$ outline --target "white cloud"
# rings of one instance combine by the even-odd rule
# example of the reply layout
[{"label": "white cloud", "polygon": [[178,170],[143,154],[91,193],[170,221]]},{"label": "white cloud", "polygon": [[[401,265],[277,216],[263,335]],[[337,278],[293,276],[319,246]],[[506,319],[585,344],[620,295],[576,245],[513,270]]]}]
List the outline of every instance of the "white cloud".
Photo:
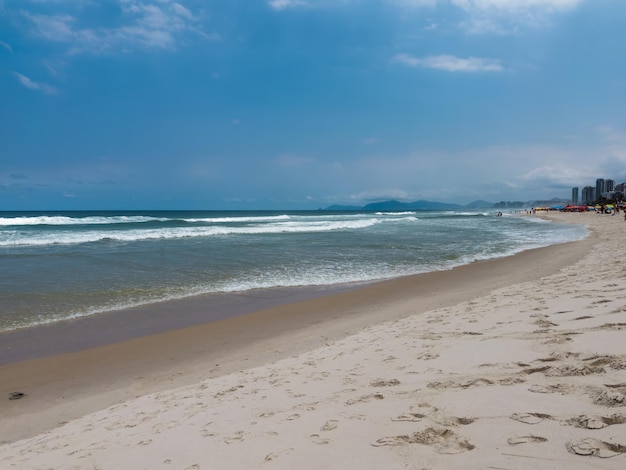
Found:
[{"label": "white cloud", "polygon": [[438,28],[438,24],[429,19],[429,25],[424,27],[423,26],[423,30],[428,31],[432,31],[437,29]]},{"label": "white cloud", "polygon": [[195,16],[192,11],[180,2],[173,2],[169,0],[119,0],[121,15],[115,19],[117,24],[110,27],[85,27],[78,16],[66,13],[53,15],[34,13],[22,10],[20,13],[30,22],[32,35],[49,41],[68,44],[70,53],[98,53],[122,51],[137,48],[150,48],[175,49],[185,34],[193,33],[215,40],[215,35],[209,36],[202,32],[199,25],[199,17]]},{"label": "white cloud", "polygon": [[70,15],[50,15],[32,14],[24,11],[22,13],[33,25],[32,33],[44,39],[54,41],[67,42],[82,39],[77,36],[77,32],[73,28],[72,24],[77,20]]},{"label": "white cloud", "polygon": [[462,22],[458,25],[469,34],[480,35],[490,34],[495,35],[501,35],[516,34],[518,30],[518,26],[509,22],[497,21],[491,18],[478,18],[474,17]]},{"label": "white cloud", "polygon": [[452,0],[453,4],[467,12],[468,18],[460,23],[460,27],[470,34],[493,34],[497,35],[510,34],[515,34],[521,26],[536,28],[541,27],[546,27],[550,25],[549,15],[573,9],[585,0]]},{"label": "white cloud", "polygon": [[66,63],[64,61],[52,60],[47,60],[43,62],[43,64],[47,70],[50,75],[57,78],[65,78],[64,69],[66,67]]},{"label": "white cloud", "polygon": [[364,191],[348,196],[349,200],[362,203],[363,202],[367,203],[388,200],[398,200],[407,202],[417,198],[417,195],[402,189],[390,188],[386,189],[377,189]]},{"label": "white cloud", "polygon": [[418,8],[423,7],[435,7],[440,0],[386,0],[390,3],[401,6],[406,7]]},{"label": "white cloud", "polygon": [[12,54],[13,54],[13,49],[11,45],[4,41],[0,40],[0,46],[6,49]]},{"label": "white cloud", "polygon": [[[410,200],[425,199],[468,203],[476,199],[485,199],[490,201],[548,199],[555,197],[568,198],[574,185],[580,187],[594,183],[596,177],[612,177],[620,181],[620,171],[626,175],[624,160],[614,153],[612,158],[590,158],[589,150],[576,145],[569,146],[547,145],[515,145],[489,146],[453,151],[430,149],[417,149],[407,154],[394,155],[382,152],[375,156],[342,162],[341,173],[329,171],[317,172],[312,167],[307,174],[323,174],[325,179],[332,181],[336,188],[342,188],[344,195],[334,195],[333,202],[360,203],[387,199]],[[446,189],[442,192],[439,182],[442,177],[441,161],[449,162],[445,171]]]},{"label": "white cloud", "polygon": [[513,12],[535,8],[548,11],[563,10],[571,9],[585,0],[451,0],[453,4],[466,10],[495,10]]},{"label": "white cloud", "polygon": [[351,3],[355,3],[354,0],[267,0],[267,4],[274,10],[279,11],[285,10],[291,8],[301,8],[305,7],[307,8],[330,7]]},{"label": "white cloud", "polygon": [[189,20],[193,20],[195,19],[193,15],[189,9],[179,3],[174,3],[172,6],[172,11],[176,13],[179,17],[181,17],[185,18]]},{"label": "white cloud", "polygon": [[271,8],[278,11],[284,10],[288,8],[295,7],[304,6],[308,4],[302,0],[270,0],[268,3]]},{"label": "white cloud", "polygon": [[387,0],[387,2],[402,8],[408,8],[413,9],[427,7],[435,8],[451,5],[463,11],[465,18],[457,25],[469,34],[478,35],[500,35],[517,34],[521,26],[536,28],[550,26],[550,15],[574,9],[586,0]]},{"label": "white cloud", "polygon": [[606,125],[597,127],[597,131],[602,138],[607,141],[612,142],[621,142],[626,143],[626,132],[620,131],[612,126]]},{"label": "white cloud", "polygon": [[565,165],[546,165],[536,167],[518,176],[517,179],[522,184],[516,185],[523,187],[551,187],[549,188],[564,187],[568,188],[576,186],[586,179],[588,173],[582,168],[572,168]]},{"label": "white cloud", "polygon": [[18,81],[25,87],[31,90],[39,91],[50,95],[54,95],[59,94],[58,89],[48,84],[34,81],[28,77],[24,75],[17,72],[13,72]]},{"label": "white cloud", "polygon": [[501,72],[505,70],[498,60],[474,57],[462,58],[450,55],[445,55],[431,56],[420,58],[407,54],[398,54],[391,59],[395,62],[412,67],[428,68],[453,72]]}]

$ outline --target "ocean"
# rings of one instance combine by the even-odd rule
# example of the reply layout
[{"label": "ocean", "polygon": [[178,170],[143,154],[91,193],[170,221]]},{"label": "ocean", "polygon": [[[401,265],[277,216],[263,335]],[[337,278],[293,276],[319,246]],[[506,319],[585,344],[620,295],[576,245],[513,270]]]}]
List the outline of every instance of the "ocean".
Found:
[{"label": "ocean", "polygon": [[445,269],[472,262],[507,256],[528,249],[577,240],[586,237],[586,229],[579,225],[564,225],[511,213],[483,212],[387,212],[273,211],[236,212],[216,211],[92,211],[82,212],[0,212],[0,332],[24,328],[202,294],[218,294],[290,287],[312,287],[356,284]]}]

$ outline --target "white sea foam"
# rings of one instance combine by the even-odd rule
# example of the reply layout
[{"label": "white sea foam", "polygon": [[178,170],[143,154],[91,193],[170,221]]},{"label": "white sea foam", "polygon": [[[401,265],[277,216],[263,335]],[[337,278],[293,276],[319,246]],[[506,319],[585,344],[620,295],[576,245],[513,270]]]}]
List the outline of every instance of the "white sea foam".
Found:
[{"label": "white sea foam", "polygon": [[491,215],[495,215],[495,213],[482,212],[472,211],[445,211],[444,213],[447,215],[459,216],[464,217],[482,217]]},{"label": "white sea foam", "polygon": [[381,216],[379,215],[390,216],[401,216],[412,215],[416,215],[416,212],[412,211],[405,211],[403,212],[376,212],[375,214]]},{"label": "white sea foam", "polygon": [[0,231],[0,246],[41,246],[54,244],[59,245],[89,243],[104,241],[115,241],[132,242],[145,240],[185,238],[252,234],[307,233],[362,229],[380,223],[380,219],[375,218],[356,220],[339,220],[335,221],[319,220],[310,222],[304,221],[291,221],[242,226],[217,225],[190,227],[167,227],[143,229],[119,230],[97,230],[38,232]]},{"label": "white sea foam", "polygon": [[190,223],[239,223],[262,222],[267,222],[283,220],[288,220],[293,217],[285,214],[284,215],[249,217],[251,216],[228,217],[219,217],[197,218],[187,218],[181,219],[184,221]]},{"label": "white sea foam", "polygon": [[[200,223],[218,224],[239,223],[263,223],[276,221],[297,220],[338,220],[363,219],[364,213],[355,212],[354,214],[337,214],[311,215],[301,216],[284,214],[251,216],[244,215],[240,216],[202,217],[160,217],[137,215],[116,215],[78,216],[74,217],[58,215],[21,216],[9,217],[0,217],[0,227],[23,226],[57,226],[132,224],[137,224],[149,222],[183,222],[195,224]],[[417,215],[412,210],[403,212],[377,212],[377,216],[397,217]]]},{"label": "white sea foam", "polygon": [[99,216],[79,217],[57,216],[34,216],[32,217],[0,217],[0,226],[26,226],[49,225],[57,226],[68,225],[74,226],[77,225],[99,225],[112,224],[141,223],[155,221],[165,221],[169,219],[145,216]]}]

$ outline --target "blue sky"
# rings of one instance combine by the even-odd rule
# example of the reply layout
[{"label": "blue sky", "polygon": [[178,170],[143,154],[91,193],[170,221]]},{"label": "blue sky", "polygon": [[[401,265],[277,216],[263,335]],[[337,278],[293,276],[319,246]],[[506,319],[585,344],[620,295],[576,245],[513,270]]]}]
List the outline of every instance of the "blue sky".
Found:
[{"label": "blue sky", "polygon": [[465,203],[478,199],[493,201],[570,197],[572,186],[594,185],[597,176],[626,182],[626,4],[623,0],[42,0],[0,0],[0,210],[86,209],[314,209],[336,203],[359,205],[388,198],[409,201],[421,199]]}]

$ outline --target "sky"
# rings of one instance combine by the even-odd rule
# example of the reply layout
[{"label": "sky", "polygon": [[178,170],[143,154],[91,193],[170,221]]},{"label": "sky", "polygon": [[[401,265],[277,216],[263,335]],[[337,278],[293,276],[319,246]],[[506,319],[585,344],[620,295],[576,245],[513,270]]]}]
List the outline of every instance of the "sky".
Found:
[{"label": "sky", "polygon": [[465,204],[478,199],[494,202],[570,198],[572,187],[595,186],[596,177],[626,182],[626,0],[0,0],[0,210],[241,209],[316,209],[335,204],[359,205],[390,199],[405,201],[427,200]]}]

